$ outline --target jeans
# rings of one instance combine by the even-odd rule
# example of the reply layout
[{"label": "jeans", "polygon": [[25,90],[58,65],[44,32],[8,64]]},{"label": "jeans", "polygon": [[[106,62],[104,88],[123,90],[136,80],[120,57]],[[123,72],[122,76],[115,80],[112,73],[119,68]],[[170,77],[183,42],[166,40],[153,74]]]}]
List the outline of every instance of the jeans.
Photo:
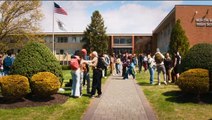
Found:
[{"label": "jeans", "polygon": [[130,74],[134,77],[132,78],[135,79],[135,72],[133,68],[126,68],[126,70],[125,74],[124,79],[128,79],[128,75]]},{"label": "jeans", "polygon": [[73,79],[72,84],[72,88],[71,95],[74,96],[78,96],[79,98],[80,94],[80,69],[78,69],[75,71],[72,70],[71,72],[72,76],[72,81]]},{"label": "jeans", "polygon": [[120,69],[121,65],[116,63],[116,72],[117,74],[121,73]]},{"label": "jeans", "polygon": [[150,79],[150,84],[153,84],[154,82],[154,68],[149,67]]},{"label": "jeans", "polygon": [[85,81],[87,81],[87,93],[90,93],[90,79],[89,72],[84,72],[83,81],[83,87],[85,85]]}]

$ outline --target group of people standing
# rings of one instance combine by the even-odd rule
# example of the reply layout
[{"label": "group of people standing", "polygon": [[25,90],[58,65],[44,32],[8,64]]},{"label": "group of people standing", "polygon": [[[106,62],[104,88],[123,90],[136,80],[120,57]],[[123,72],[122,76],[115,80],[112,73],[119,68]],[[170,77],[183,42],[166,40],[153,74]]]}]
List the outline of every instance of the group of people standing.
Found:
[{"label": "group of people standing", "polygon": [[133,77],[133,79],[135,79],[135,75],[136,71],[135,72],[135,67],[137,64],[137,59],[135,54],[129,54],[126,52],[123,54],[117,54],[113,53],[110,58],[111,64],[110,62],[111,74],[114,75],[122,75],[123,79],[127,80],[129,75],[132,75]]},{"label": "group of people standing", "polygon": [[[79,64],[79,66],[77,69],[73,70],[73,69],[71,70],[72,78],[72,87],[71,96],[78,98],[81,97],[82,93],[82,88],[86,83],[87,81],[87,94],[90,94],[90,97],[93,98],[97,91],[98,96],[96,97],[101,97],[102,93],[101,88],[101,82],[103,75],[107,72],[102,72],[106,70],[107,68],[105,66],[106,62],[105,62],[106,60],[103,54],[99,54],[95,51],[92,52],[89,56],[90,59],[87,59],[87,53],[86,49],[82,49],[81,51],[76,51],[72,58],[73,59],[77,59]],[[91,67],[93,71],[93,75],[92,88],[90,92],[90,82],[89,67]]]},{"label": "group of people standing", "polygon": [[150,84],[154,84],[154,72],[156,68],[157,70],[157,77],[158,81],[157,84],[160,85],[161,85],[160,77],[160,73],[162,72],[164,81],[163,81],[166,86],[169,83],[174,83],[179,77],[181,62],[181,57],[178,51],[174,54],[173,61],[171,58],[168,52],[167,54],[166,52],[165,56],[161,53],[159,49],[157,49],[157,51],[153,56],[150,54],[148,54],[148,67],[150,75]]},{"label": "group of people standing", "polygon": [[[178,79],[180,70],[181,58],[179,52],[176,52],[173,59],[172,60],[168,52],[167,54],[166,52],[165,56],[161,53],[159,49],[157,49],[157,51],[154,55],[150,54],[144,55],[146,54],[139,54],[138,58],[135,54],[128,54],[127,52],[123,54],[114,54],[114,53],[109,56],[110,55],[100,53],[99,55],[96,51],[91,52],[91,53],[88,60],[87,50],[83,49],[80,51],[76,51],[73,57],[77,59],[79,64],[79,68],[75,70],[71,70],[72,78],[73,82],[72,83],[72,90],[71,95],[74,97],[81,97],[82,93],[82,87],[87,84],[87,94],[89,94],[93,98],[97,90],[97,97],[100,97],[102,94],[101,87],[101,83],[102,77],[106,77],[107,75],[108,68],[110,68],[110,73],[113,75],[121,75],[125,81],[126,80],[128,79],[129,75],[132,75],[133,79],[135,79],[136,70],[136,66],[138,66],[138,70],[139,74],[142,70],[142,66],[143,67],[145,71],[149,69],[150,79],[150,84],[154,84],[154,72],[156,68],[157,70],[157,80],[158,80],[157,84],[161,86],[160,75],[162,73],[164,81],[162,82],[166,85],[169,83],[174,82]],[[89,75],[89,68],[91,67],[93,71],[93,78],[91,90],[90,89],[90,83],[91,83]]]}]

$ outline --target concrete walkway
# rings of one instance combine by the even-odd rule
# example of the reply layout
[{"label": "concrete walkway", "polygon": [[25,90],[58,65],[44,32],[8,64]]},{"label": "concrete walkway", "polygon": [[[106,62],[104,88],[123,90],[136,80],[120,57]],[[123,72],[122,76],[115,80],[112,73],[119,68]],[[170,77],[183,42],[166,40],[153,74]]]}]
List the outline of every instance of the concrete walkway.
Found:
[{"label": "concrete walkway", "polygon": [[91,103],[89,107],[83,117],[83,120],[156,120],[156,117],[153,111],[141,90],[139,85],[137,85],[136,81],[132,79],[131,75],[128,80],[123,80],[121,76],[110,76],[104,86],[103,90],[103,94],[101,98],[94,98]]}]

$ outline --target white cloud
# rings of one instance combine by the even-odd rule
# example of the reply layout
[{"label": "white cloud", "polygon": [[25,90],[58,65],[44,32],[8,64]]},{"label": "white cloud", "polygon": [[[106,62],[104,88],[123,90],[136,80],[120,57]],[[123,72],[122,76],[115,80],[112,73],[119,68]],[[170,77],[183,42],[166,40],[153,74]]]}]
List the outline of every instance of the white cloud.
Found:
[{"label": "white cloud", "polygon": [[[147,7],[137,3],[139,2],[122,2],[120,6],[115,9],[110,10],[106,11],[101,10],[102,17],[104,18],[105,25],[107,28],[107,32],[110,33],[151,33],[168,13],[168,12],[171,12],[166,9],[172,9],[176,3],[180,4],[181,2],[182,1],[171,2],[171,3],[167,1],[161,1],[158,7],[153,8],[151,7]],[[61,2],[57,2],[60,6],[64,8],[68,13],[68,16],[60,15],[55,13],[55,17],[61,20],[65,25],[66,30],[69,32],[83,32],[87,26],[89,24],[90,24],[91,13],[88,12],[88,8],[91,7],[95,8],[101,5],[103,5],[112,1],[106,1],[102,2],[98,1],[65,1]],[[43,1],[42,9],[44,14],[45,14],[45,18],[42,22],[42,26],[44,31],[52,31],[52,18],[53,2],[47,1]],[[55,31],[60,31],[57,26],[55,22]]]},{"label": "white cloud", "polygon": [[[87,13],[86,11],[87,7],[92,6],[97,6],[103,4],[107,2],[88,1],[66,1],[60,2],[56,1],[56,3],[60,5],[64,10],[68,12],[68,16],[66,16],[55,13],[55,21],[58,19],[62,21],[65,25],[66,30],[70,32],[78,32],[76,31],[82,32],[90,22],[90,17]],[[42,10],[43,12],[45,17],[44,18],[41,22],[42,30],[45,31],[51,32],[52,31],[53,21],[53,2],[51,1],[43,1],[42,4]],[[54,30],[56,31],[60,31],[57,26],[56,22],[54,22]]]},{"label": "white cloud", "polygon": [[183,1],[179,1],[181,0],[177,1],[161,1],[161,5],[158,7],[161,9],[170,11],[170,9],[174,8],[175,5],[178,5],[183,3]]},{"label": "white cloud", "polygon": [[110,33],[110,32],[115,33],[151,33],[160,22],[165,16],[168,13],[166,12],[165,12],[160,9],[156,8],[154,9],[139,5],[140,4],[128,4],[121,6],[119,9],[115,10],[108,11],[103,13],[103,16],[105,21],[105,25],[106,25],[108,29],[107,31]]}]

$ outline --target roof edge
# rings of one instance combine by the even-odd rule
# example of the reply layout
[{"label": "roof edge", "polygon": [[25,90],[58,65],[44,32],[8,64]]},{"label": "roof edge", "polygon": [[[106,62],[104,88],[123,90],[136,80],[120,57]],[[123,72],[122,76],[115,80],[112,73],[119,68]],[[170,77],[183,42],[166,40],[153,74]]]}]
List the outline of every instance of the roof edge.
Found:
[{"label": "roof edge", "polygon": [[152,34],[154,34],[159,27],[160,29],[160,27],[169,17],[176,9],[176,5],[177,6],[176,4],[174,7],[168,14],[160,23],[153,31]]}]

